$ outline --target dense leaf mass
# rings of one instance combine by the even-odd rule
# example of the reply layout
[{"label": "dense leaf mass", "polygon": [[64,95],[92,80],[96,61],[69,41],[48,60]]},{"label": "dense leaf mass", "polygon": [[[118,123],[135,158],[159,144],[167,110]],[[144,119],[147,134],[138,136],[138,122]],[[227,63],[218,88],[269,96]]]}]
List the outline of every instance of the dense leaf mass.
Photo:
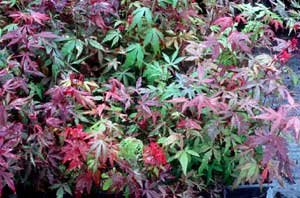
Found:
[{"label": "dense leaf mass", "polygon": [[[36,0],[0,0],[0,193],[17,193],[21,186],[38,191],[54,191],[59,198],[67,194],[81,198],[93,192],[105,191],[135,198],[198,197],[204,193],[216,198],[223,186],[267,182],[275,178],[281,183],[285,176],[292,178],[287,150],[287,138],[299,141],[300,117],[292,113],[300,107],[298,102],[283,83],[283,75],[290,75],[294,84],[298,83],[298,76],[285,65],[293,55],[298,52],[299,8],[297,1],[290,1],[289,7],[279,0],[270,1],[269,7],[260,3],[251,4],[244,1],[226,1],[162,0]],[[290,35],[290,39],[276,38],[282,32]],[[270,53],[252,53],[261,47]],[[278,105],[268,103],[271,99],[283,101]]]}]

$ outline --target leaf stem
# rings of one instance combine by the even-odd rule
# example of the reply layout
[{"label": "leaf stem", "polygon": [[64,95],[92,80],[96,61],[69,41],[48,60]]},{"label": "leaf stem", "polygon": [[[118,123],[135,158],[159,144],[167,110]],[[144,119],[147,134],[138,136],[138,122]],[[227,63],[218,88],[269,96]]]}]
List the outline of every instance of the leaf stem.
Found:
[{"label": "leaf stem", "polygon": [[151,8],[152,14],[155,8],[156,2],[158,0],[153,0],[152,6]]}]

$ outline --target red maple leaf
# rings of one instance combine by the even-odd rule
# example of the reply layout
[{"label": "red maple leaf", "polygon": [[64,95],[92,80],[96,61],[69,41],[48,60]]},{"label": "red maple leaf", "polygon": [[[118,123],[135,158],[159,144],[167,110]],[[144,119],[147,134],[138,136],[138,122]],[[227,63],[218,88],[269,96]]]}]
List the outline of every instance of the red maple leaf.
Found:
[{"label": "red maple leaf", "polygon": [[89,196],[90,192],[91,193],[93,182],[97,185],[99,185],[101,176],[100,171],[93,172],[91,171],[87,171],[85,172],[84,172],[80,175],[77,177],[76,182],[75,197],[77,198],[81,198],[85,190]]},{"label": "red maple leaf", "polygon": [[61,120],[56,118],[50,117],[46,119],[46,124],[49,126],[56,128],[60,127],[60,125],[64,122]]},{"label": "red maple leaf", "polygon": [[96,105],[94,101],[94,98],[89,92],[77,90],[77,89],[70,86],[71,87],[66,88],[64,92],[65,95],[68,95],[74,98],[76,102],[77,102],[83,106],[83,107],[88,108],[95,109],[96,107]]},{"label": "red maple leaf", "polygon": [[31,14],[31,18],[34,19],[32,20],[41,25],[44,25],[42,21],[45,21],[50,19],[51,18],[47,15],[42,13],[37,12],[33,12],[32,10]]},{"label": "red maple leaf", "polygon": [[223,17],[219,18],[213,22],[213,25],[217,25],[221,27],[221,31],[223,31],[227,28],[233,26],[233,18],[231,17]]},{"label": "red maple leaf", "polygon": [[237,31],[233,31],[229,36],[227,41],[231,44],[233,50],[237,50],[238,48],[245,52],[249,53],[251,50],[248,46],[251,42],[248,35]]},{"label": "red maple leaf", "polygon": [[184,119],[186,120],[181,120],[177,123],[177,127],[180,128],[193,129],[200,130],[201,128],[197,122],[196,120],[192,119]]},{"label": "red maple leaf", "polygon": [[119,80],[115,79],[111,79],[110,81],[109,79],[109,84],[105,86],[111,90],[105,92],[105,101],[109,101],[111,99],[115,100],[124,104],[126,110],[130,107],[132,100],[125,87]]},{"label": "red maple leaf", "polygon": [[76,198],[80,198],[83,196],[81,196],[84,192],[85,191],[89,194],[90,194],[93,182],[93,173],[89,171],[90,172],[85,172],[81,174],[81,175],[77,177],[76,184],[76,189],[75,196]]},{"label": "red maple leaf", "polygon": [[241,23],[242,22],[244,24],[248,23],[246,22],[248,21],[244,18],[243,14],[240,14],[236,16],[235,19],[236,22]]},{"label": "red maple leaf", "polygon": [[217,38],[213,36],[209,36],[204,39],[206,40],[201,43],[207,47],[207,48],[211,48],[212,58],[215,59],[219,56],[221,49],[225,48],[224,47],[217,39]]},{"label": "red maple leaf", "polygon": [[281,106],[278,111],[276,111],[271,108],[264,108],[265,113],[253,117],[256,119],[268,120],[272,122],[271,131],[271,133],[280,128],[280,127],[284,122],[284,121],[287,116],[287,113]]},{"label": "red maple leaf", "polygon": [[50,19],[47,15],[42,13],[31,11],[29,15],[29,13],[25,13],[18,11],[8,15],[14,19],[14,23],[21,23],[19,22],[23,21],[28,24],[32,24],[33,22],[37,23],[41,25],[45,25],[42,22]]},{"label": "red maple leaf", "polygon": [[257,148],[257,146],[265,145],[264,146],[264,151],[262,163],[263,165],[267,165],[270,160],[275,157],[279,160],[280,163],[285,163],[289,161],[288,158],[288,151],[286,142],[285,138],[278,136],[278,135],[267,132],[266,130],[259,129],[255,131],[255,135],[253,135],[249,137],[247,142],[245,142],[245,145],[247,145],[251,148]]},{"label": "red maple leaf", "polygon": [[100,28],[101,28],[104,34],[105,34],[108,28],[108,27],[105,23],[103,18],[101,14],[95,14],[97,15],[92,15],[91,18],[94,23]]},{"label": "red maple leaf", "polygon": [[292,38],[291,40],[291,44],[290,45],[292,49],[295,49],[296,48],[298,43],[298,39],[296,38]]},{"label": "red maple leaf", "polygon": [[75,128],[66,128],[66,133],[65,131],[66,138],[65,143],[66,143],[62,149],[61,153],[64,155],[62,163],[64,164],[68,163],[68,170],[80,169],[83,165],[86,160],[89,149],[90,148],[88,144],[85,140],[89,139],[88,138],[87,133],[83,132],[83,129],[81,125],[79,125]]},{"label": "red maple leaf", "polygon": [[283,50],[281,54],[280,53],[279,58],[280,62],[285,63],[291,58],[291,54],[287,52],[286,48],[285,50]]},{"label": "red maple leaf", "polygon": [[286,131],[291,129],[294,130],[295,134],[295,138],[298,143],[299,138],[300,126],[300,118],[298,117],[290,117],[288,121],[285,128],[283,129]]},{"label": "red maple leaf", "polygon": [[162,148],[155,142],[151,142],[149,146],[145,147],[144,150],[143,154],[144,162],[145,164],[161,166],[160,165],[167,165],[166,156]]},{"label": "red maple leaf", "polygon": [[15,185],[13,179],[14,175],[12,173],[4,171],[5,170],[0,169],[0,195],[2,198],[2,191],[4,186],[3,183],[7,183],[5,184],[14,192],[12,193],[16,193],[16,190]]},{"label": "red maple leaf", "polygon": [[185,112],[187,108],[196,108],[198,114],[197,119],[200,119],[202,113],[202,109],[208,107],[212,110],[212,111],[217,112],[217,108],[222,107],[222,105],[218,103],[218,98],[211,98],[201,94],[198,94],[198,95],[189,101],[185,102],[182,107],[182,112]]},{"label": "red maple leaf", "polygon": [[293,30],[296,32],[299,28],[300,30],[300,23],[298,22],[296,22],[293,27]]},{"label": "red maple leaf", "polygon": [[281,21],[275,19],[271,19],[273,20],[269,20],[271,21],[269,22],[271,26],[272,24],[275,28],[275,31],[278,31],[279,28],[284,29],[284,27]]},{"label": "red maple leaf", "polygon": [[138,100],[138,106],[137,104],[135,108],[136,108],[138,112],[136,116],[137,118],[142,117],[144,121],[143,121],[146,125],[146,120],[150,118],[152,118],[153,123],[155,124],[157,120],[158,116],[160,116],[159,112],[157,111],[153,111],[152,112],[151,107],[159,107],[161,106],[160,102],[156,99],[149,98],[149,94],[146,94],[142,96],[140,100]]},{"label": "red maple leaf", "polygon": [[239,134],[244,133],[244,134],[246,133],[248,128],[249,128],[249,125],[242,116],[235,112],[235,113],[232,114],[231,121],[231,128],[236,127],[237,127],[238,133]]}]

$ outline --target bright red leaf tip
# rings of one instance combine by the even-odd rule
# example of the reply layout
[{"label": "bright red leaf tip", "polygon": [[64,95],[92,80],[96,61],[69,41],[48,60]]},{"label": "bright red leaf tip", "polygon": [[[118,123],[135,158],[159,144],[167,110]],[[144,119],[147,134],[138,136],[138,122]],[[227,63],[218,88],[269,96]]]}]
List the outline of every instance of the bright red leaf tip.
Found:
[{"label": "bright red leaf tip", "polygon": [[275,31],[278,31],[279,27],[280,29],[284,29],[284,27],[281,21],[273,19],[271,20],[270,21],[270,25],[273,25],[275,29]]},{"label": "bright red leaf tip", "polygon": [[261,183],[264,183],[266,180],[268,175],[269,169],[268,164],[264,169],[261,175],[262,179],[261,177]]},{"label": "bright red leaf tip", "polygon": [[293,27],[293,30],[296,31],[300,28],[300,26],[299,22],[296,22]]},{"label": "bright red leaf tip", "polygon": [[291,40],[291,44],[290,45],[292,49],[293,47],[293,49],[297,47],[298,41],[298,39],[296,38],[292,38]]},{"label": "bright red leaf tip", "polygon": [[163,165],[167,165],[166,156],[163,149],[155,142],[151,142],[150,145],[144,148],[143,156],[144,160],[144,163],[150,165],[156,165],[158,166]]},{"label": "bright red leaf tip", "polygon": [[291,54],[288,53],[287,50],[283,50],[281,54],[280,53],[279,58],[280,62],[285,63],[291,58]]},{"label": "bright red leaf tip", "polygon": [[123,32],[125,30],[125,26],[123,25],[121,25],[118,27],[119,31]]},{"label": "bright red leaf tip", "polygon": [[247,22],[247,21],[242,14],[240,14],[236,16],[235,19],[236,22],[241,23],[242,22],[244,24],[248,23]]}]

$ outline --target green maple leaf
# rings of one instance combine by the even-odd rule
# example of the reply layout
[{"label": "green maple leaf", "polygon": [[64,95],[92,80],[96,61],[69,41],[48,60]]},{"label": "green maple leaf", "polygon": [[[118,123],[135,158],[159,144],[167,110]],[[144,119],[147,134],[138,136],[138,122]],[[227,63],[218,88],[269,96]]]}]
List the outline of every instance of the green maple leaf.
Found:
[{"label": "green maple leaf", "polygon": [[164,39],[164,37],[162,33],[157,29],[155,28],[151,28],[146,31],[146,35],[143,45],[144,43],[144,47],[145,47],[149,44],[151,44],[151,46],[155,54],[158,54],[156,53],[160,52],[160,41]]},{"label": "green maple leaf", "polygon": [[127,54],[125,62],[123,65],[123,66],[128,67],[128,66],[132,66],[136,65],[139,68],[141,68],[144,58],[144,48],[138,43],[134,43],[136,44],[132,44],[126,49]]},{"label": "green maple leaf", "polygon": [[112,42],[111,47],[112,47],[117,44],[120,40],[121,38],[122,40],[122,35],[120,31],[118,30],[112,30],[108,31],[108,32],[102,42],[103,43],[109,41],[111,41]]},{"label": "green maple leaf", "polygon": [[146,7],[142,7],[138,8],[134,11],[133,11],[132,15],[133,13],[133,18],[132,22],[130,26],[130,29],[135,27],[138,26],[138,28],[141,28],[143,23],[143,19],[145,19],[148,24],[152,24],[152,13],[150,9]]}]

